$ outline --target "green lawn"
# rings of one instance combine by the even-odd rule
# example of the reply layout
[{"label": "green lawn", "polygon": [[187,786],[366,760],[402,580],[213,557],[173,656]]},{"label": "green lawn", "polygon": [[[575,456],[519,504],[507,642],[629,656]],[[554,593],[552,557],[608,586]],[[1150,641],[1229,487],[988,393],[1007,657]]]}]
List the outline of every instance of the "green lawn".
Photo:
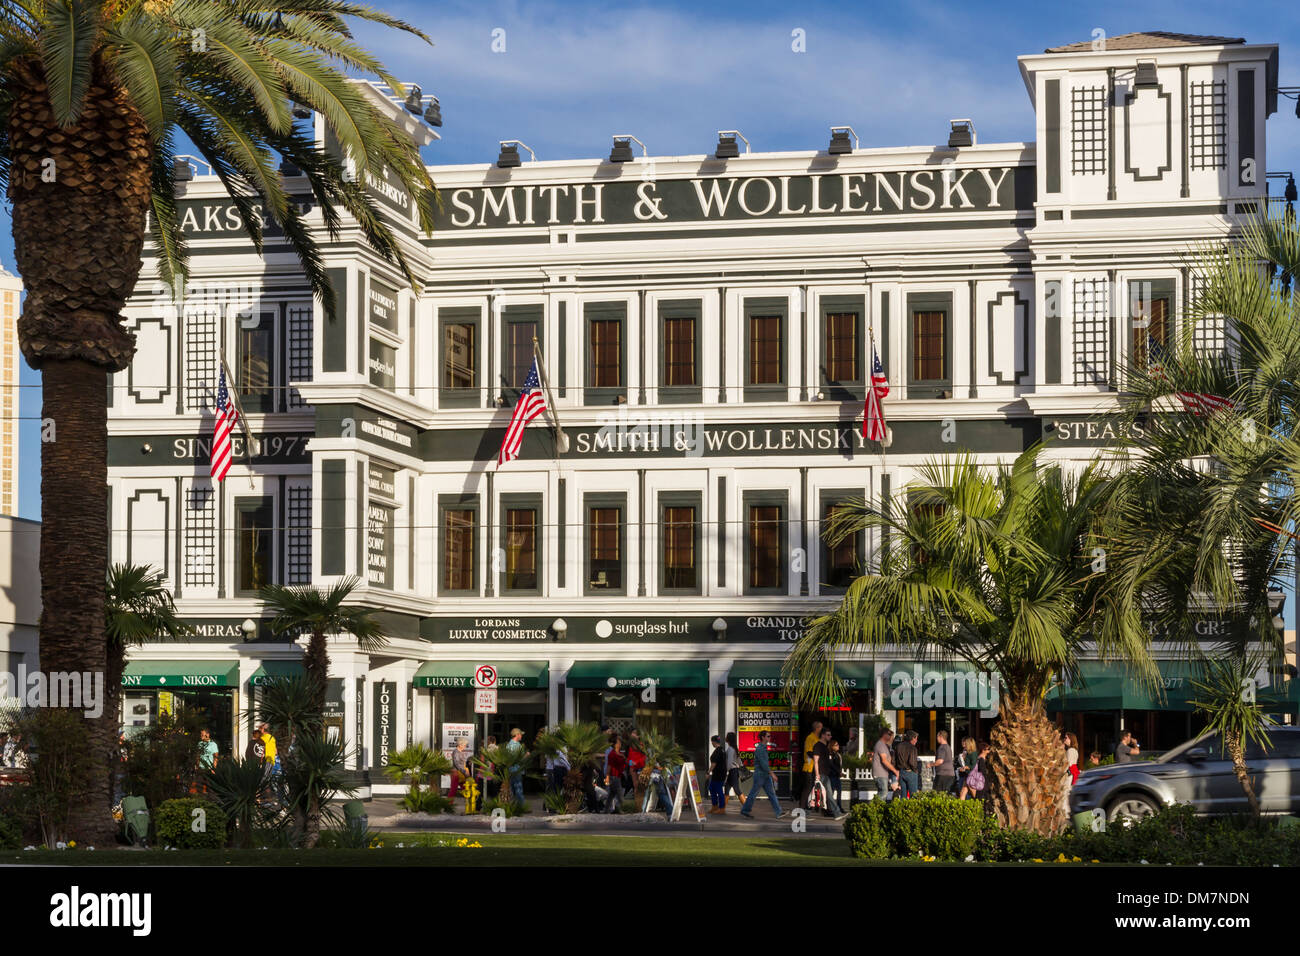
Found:
[{"label": "green lawn", "polygon": [[366,850],[322,849],[311,851],[278,850],[162,851],[0,851],[0,863],[139,866],[158,865],[350,866],[474,866],[507,867],[531,866],[696,867],[721,866],[860,866],[865,864],[852,858],[843,837],[787,837],[723,838],[610,836],[581,834],[545,835],[482,834],[468,837],[468,842],[483,844],[476,848],[455,845],[466,834],[382,834],[383,847]]}]

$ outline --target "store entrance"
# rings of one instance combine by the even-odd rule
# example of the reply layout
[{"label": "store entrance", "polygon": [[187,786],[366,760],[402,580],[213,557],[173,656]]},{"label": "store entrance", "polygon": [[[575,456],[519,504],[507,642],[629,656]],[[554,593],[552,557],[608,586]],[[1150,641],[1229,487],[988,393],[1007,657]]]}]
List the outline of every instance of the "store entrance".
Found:
[{"label": "store entrance", "polygon": [[195,721],[198,728],[209,730],[212,740],[217,743],[219,756],[232,756],[234,725],[234,693],[232,689],[204,689],[180,691],[141,689],[123,692],[121,698],[121,732],[128,737],[155,724],[161,715],[168,714],[178,718],[183,715]]},{"label": "store entrance", "polygon": [[954,756],[961,750],[961,742],[968,737],[978,741],[986,739],[986,735],[991,728],[993,718],[981,717],[980,712],[974,710],[941,708],[925,710],[917,709],[897,711],[895,730],[901,731],[914,731],[918,734],[917,747],[921,755],[933,755],[938,742],[937,734],[939,730],[947,731]]},{"label": "store entrance", "polygon": [[668,737],[684,750],[686,761],[695,761],[697,768],[707,767],[708,743],[706,690],[668,690],[657,688],[652,700],[646,700],[644,691],[577,691],[576,712],[578,720],[592,722],[609,727],[611,731],[625,735],[634,727],[640,731],[651,729]]}]

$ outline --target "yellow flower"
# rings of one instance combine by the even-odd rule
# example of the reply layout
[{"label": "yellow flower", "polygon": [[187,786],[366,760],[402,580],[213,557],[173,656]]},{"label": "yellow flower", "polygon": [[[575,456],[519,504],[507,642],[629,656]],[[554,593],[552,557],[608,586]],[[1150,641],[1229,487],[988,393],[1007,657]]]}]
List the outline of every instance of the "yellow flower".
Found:
[{"label": "yellow flower", "polygon": [[77,844],[76,844],[75,840],[70,840],[68,843],[68,847],[71,849],[75,848]]},{"label": "yellow flower", "polygon": [[1074,856],[1071,861],[1072,862],[1077,863],[1082,862],[1080,857],[1076,856]]},{"label": "yellow flower", "polygon": [[1039,858],[1035,858],[1031,861],[1037,863],[1041,863],[1044,861],[1043,860]]},{"label": "yellow flower", "polygon": [[478,842],[473,842],[475,843],[470,844],[470,847],[475,848],[481,848],[482,844]]},{"label": "yellow flower", "polygon": [[1069,862],[1063,852],[1060,852],[1056,861],[1060,863]]},{"label": "yellow flower", "polygon": [[1091,862],[1094,863],[1099,863],[1099,860],[1097,859],[1092,859]]}]

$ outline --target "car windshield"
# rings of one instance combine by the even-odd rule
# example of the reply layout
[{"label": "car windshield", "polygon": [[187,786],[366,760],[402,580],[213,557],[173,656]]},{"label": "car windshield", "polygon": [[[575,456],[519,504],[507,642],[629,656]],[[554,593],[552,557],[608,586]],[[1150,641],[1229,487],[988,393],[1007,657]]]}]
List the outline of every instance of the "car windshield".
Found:
[{"label": "car windshield", "polygon": [[1178,762],[1185,759],[1185,754],[1194,747],[1202,748],[1214,754],[1217,744],[1217,732],[1208,732],[1190,740],[1166,752],[1156,759],[1155,763],[1165,763]]}]

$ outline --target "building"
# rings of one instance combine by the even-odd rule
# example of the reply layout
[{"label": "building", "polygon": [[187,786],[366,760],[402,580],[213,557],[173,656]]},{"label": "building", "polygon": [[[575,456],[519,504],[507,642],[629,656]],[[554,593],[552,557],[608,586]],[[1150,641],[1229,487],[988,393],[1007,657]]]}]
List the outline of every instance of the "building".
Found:
[{"label": "building", "polygon": [[39,668],[38,641],[41,600],[39,561],[40,522],[5,515],[0,517],[0,582],[5,582],[0,589],[0,674],[7,677],[4,688],[0,690],[0,719],[17,710],[21,705],[19,690],[26,690],[19,676]]},{"label": "building", "polygon": [[[264,257],[255,256],[216,178],[202,175],[177,185],[193,261],[193,292],[177,312],[149,260],[128,312],[140,353],[113,381],[109,447],[113,558],[163,567],[197,639],[132,650],[124,722],[147,722],[165,700],[207,709],[222,747],[241,747],[259,679],[294,666],[301,649],[274,639],[254,594],[263,583],[320,584],[356,574],[359,600],[378,608],[392,640],[379,655],[333,641],[329,722],[357,748],[357,770],[380,769],[393,749],[472,728],[495,735],[575,718],[668,729],[700,759],[711,733],[738,726],[800,729],[779,695],[779,666],[809,616],[831,607],[872,541],[830,550],[820,542],[820,523],[845,498],[899,494],[926,458],[963,449],[995,464],[1050,436],[1052,459],[1078,466],[1112,446],[1124,368],[1154,340],[1175,336],[1194,281],[1181,256],[1195,242],[1223,238],[1267,200],[1265,121],[1276,108],[1277,47],[1229,38],[1139,34],[1019,58],[1037,129],[1035,143],[980,143],[973,124],[955,122],[936,147],[862,147],[842,132],[823,150],[741,153],[733,136],[708,155],[524,162],[434,167],[445,210],[433,236],[418,236],[407,196],[372,176],[366,184],[395,221],[422,280],[417,293],[349,228],[323,246],[341,313],[326,318],[285,245],[270,230]],[[935,728],[982,734],[997,703],[991,675],[931,674],[902,650],[842,666],[849,694],[821,709],[842,737],[878,706],[931,741]],[[1151,746],[1172,745],[1191,729],[1186,697],[1162,707],[1118,689],[1104,700],[1075,695],[1067,706],[1088,747],[1105,745],[1123,720]],[[218,349],[232,365],[255,441],[237,439],[231,476],[215,489],[207,473]],[[520,459],[497,469],[496,453],[537,342],[565,436],[540,419],[526,430]],[[884,446],[861,438],[862,401],[874,351],[890,381]],[[500,673],[499,712],[483,719],[473,713],[473,672],[483,663]],[[376,88],[366,87],[423,142],[432,134]],[[1223,348],[1223,330],[1200,326],[1204,349]]]},{"label": "building", "polygon": [[21,307],[22,281],[0,266],[0,515],[16,515],[18,510],[20,391],[19,378],[22,359],[17,338],[17,322]]}]

